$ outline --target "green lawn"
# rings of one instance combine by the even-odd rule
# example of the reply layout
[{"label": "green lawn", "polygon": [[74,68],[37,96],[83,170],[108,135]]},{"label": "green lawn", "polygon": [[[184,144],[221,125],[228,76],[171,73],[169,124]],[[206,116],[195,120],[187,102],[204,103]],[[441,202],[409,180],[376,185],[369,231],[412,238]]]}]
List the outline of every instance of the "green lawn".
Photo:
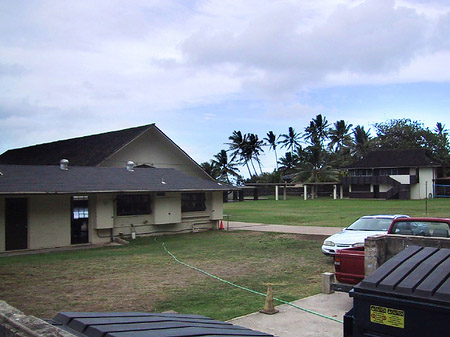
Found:
[{"label": "green lawn", "polygon": [[[304,200],[298,197],[289,197],[287,201],[282,200],[276,201],[272,199],[266,200],[235,202],[231,202],[224,204],[224,214],[229,215],[231,221],[253,222],[258,223],[292,225],[329,226],[345,227],[351,223],[360,216],[372,214],[406,214],[412,216],[427,216],[450,217],[450,198],[434,199],[428,200],[427,206],[425,200],[359,200],[351,199],[335,200],[328,198],[322,198],[311,200]],[[426,207],[429,209],[426,213]]]},{"label": "green lawn", "polygon": [[332,260],[320,253],[321,242],[302,240],[294,235],[262,233],[212,231],[200,233],[136,239],[128,246],[23,256],[0,258],[0,298],[28,314],[51,319],[58,311],[155,311],[174,310],[181,313],[199,314],[218,319],[225,320],[259,310],[264,306],[264,298],[227,285],[177,263],[163,250],[162,243],[181,260],[234,283],[265,293],[268,282],[273,284],[276,297],[287,300],[299,299],[320,292],[321,272],[334,270]]}]

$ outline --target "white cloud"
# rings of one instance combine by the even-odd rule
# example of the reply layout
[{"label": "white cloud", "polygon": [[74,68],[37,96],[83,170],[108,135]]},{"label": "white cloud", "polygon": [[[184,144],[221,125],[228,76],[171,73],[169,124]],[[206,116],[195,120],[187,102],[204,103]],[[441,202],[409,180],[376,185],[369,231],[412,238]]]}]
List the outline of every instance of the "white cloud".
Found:
[{"label": "white cloud", "polygon": [[206,129],[215,128],[213,137],[220,145],[211,142],[207,147],[222,146],[226,138],[218,130],[226,125],[227,131],[246,125],[250,128],[287,130],[287,122],[300,122],[333,109],[320,103],[302,101],[304,92],[337,86],[424,81],[450,81],[449,61],[450,7],[437,1],[394,0],[248,0],[244,1],[218,0],[181,1],[175,0],[103,0],[91,1],[45,0],[37,1],[15,0],[0,2],[0,132],[4,137],[1,151],[18,144],[23,145],[156,122],[171,130],[194,128],[200,125]]}]

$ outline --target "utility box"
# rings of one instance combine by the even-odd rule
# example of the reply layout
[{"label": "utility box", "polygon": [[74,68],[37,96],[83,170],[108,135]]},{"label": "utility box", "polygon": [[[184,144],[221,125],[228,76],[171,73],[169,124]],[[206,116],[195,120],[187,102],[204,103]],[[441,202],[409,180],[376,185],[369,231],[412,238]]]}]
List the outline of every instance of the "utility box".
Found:
[{"label": "utility box", "polygon": [[350,295],[353,299],[353,309],[344,316],[344,337],[389,337],[406,336],[410,337],[419,336],[450,336],[450,249],[414,246],[410,246],[389,260],[363,280],[350,291]]}]

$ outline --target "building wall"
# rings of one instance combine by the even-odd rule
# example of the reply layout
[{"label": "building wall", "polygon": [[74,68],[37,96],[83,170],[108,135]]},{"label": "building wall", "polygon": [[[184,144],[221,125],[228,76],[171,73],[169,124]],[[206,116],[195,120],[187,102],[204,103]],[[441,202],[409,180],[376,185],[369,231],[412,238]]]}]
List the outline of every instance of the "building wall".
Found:
[{"label": "building wall", "polygon": [[144,164],[150,165],[159,168],[173,168],[183,172],[188,175],[195,177],[206,179],[212,179],[182,151],[176,146],[163,134],[157,128],[152,128],[103,162],[100,166],[115,167],[126,167],[127,161],[134,161],[137,165]]},{"label": "building wall", "polygon": [[427,195],[431,194],[433,197],[433,180],[435,177],[435,168],[419,168],[419,183],[411,185],[411,199],[425,199]]},{"label": "building wall", "polygon": [[4,251],[5,249],[5,209],[4,211],[5,203],[5,198],[1,196],[0,197],[0,251]]},{"label": "building wall", "polygon": [[43,196],[32,196],[28,197],[28,220],[28,228],[29,248],[34,249],[51,247],[66,246],[70,245],[71,233],[70,196],[66,195],[45,195]]},{"label": "building wall", "polygon": [[[115,207],[116,194],[107,194],[89,195],[89,242],[95,244],[108,243],[111,239],[111,235],[129,237],[133,231],[138,235],[147,235],[189,232],[202,230],[213,229],[217,226],[217,222],[223,218],[223,209],[222,192],[206,192],[206,210],[199,212],[181,212],[181,192],[167,193],[163,195],[151,194],[152,213],[143,215],[116,216]],[[28,241],[30,249],[48,248],[66,246],[71,246],[71,195],[37,195],[28,197]],[[0,197],[0,251],[5,251],[5,226],[4,197]]]}]

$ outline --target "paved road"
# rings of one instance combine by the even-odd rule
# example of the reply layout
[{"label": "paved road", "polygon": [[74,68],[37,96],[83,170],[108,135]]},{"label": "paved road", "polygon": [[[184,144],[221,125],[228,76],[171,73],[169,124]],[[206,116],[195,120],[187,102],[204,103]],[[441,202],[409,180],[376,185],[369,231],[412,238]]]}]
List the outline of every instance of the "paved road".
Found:
[{"label": "paved road", "polygon": [[225,229],[232,230],[262,231],[267,232],[290,233],[295,234],[315,236],[322,237],[320,236],[327,237],[339,232],[344,228],[334,227],[305,226],[274,225],[270,224],[251,223],[237,222],[230,221],[229,223],[224,223]]}]

